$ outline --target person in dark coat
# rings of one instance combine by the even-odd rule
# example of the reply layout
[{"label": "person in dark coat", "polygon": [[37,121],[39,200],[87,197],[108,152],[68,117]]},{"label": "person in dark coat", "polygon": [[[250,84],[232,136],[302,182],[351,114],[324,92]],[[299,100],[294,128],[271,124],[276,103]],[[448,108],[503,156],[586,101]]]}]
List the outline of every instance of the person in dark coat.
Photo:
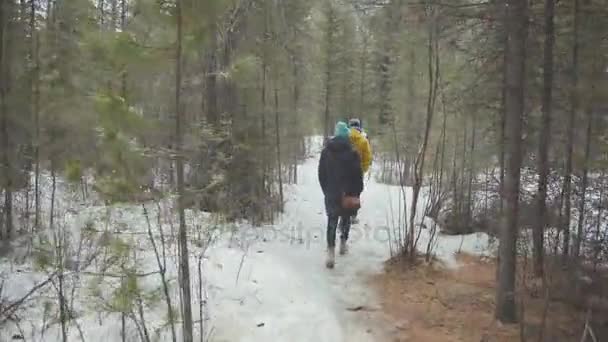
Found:
[{"label": "person in dark coat", "polygon": [[318,170],[318,178],[325,197],[325,206],[328,219],[327,230],[327,240],[328,252],[326,264],[327,268],[333,268],[335,263],[335,250],[336,230],[339,222],[341,232],[340,255],[347,253],[347,242],[351,223],[350,218],[358,210],[342,208],[342,195],[359,197],[363,189],[363,175],[359,156],[352,146],[349,139],[349,126],[343,122],[337,122],[335,129],[335,136],[326,142],[321,154]]}]

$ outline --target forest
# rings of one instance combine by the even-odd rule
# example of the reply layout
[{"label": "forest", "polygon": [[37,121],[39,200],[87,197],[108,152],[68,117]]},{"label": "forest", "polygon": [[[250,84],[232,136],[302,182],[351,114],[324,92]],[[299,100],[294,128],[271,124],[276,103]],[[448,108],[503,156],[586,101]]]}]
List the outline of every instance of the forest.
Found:
[{"label": "forest", "polygon": [[[349,316],[369,307],[365,303],[334,314],[339,329],[322,338],[305,329],[299,338],[269,331],[273,316],[280,332],[314,314],[314,308],[290,306],[298,298],[321,306],[337,305],[316,292],[333,293],[335,284],[358,283],[350,291],[373,292],[359,274],[381,273],[384,262],[399,262],[399,277],[440,266],[446,247],[463,256],[472,237],[484,236],[484,260],[491,265],[491,297],[486,308],[494,323],[518,330],[511,338],[483,335],[482,341],[603,341],[608,333],[608,0],[0,0],[0,341],[130,341],[345,340],[393,341],[384,335],[386,319],[376,315],[367,322],[378,335],[346,333],[354,322]],[[320,258],[324,247],[315,240],[326,229],[316,171],[320,141],[333,135],[334,123],[360,117],[373,149],[373,165],[362,196],[361,229],[386,230],[388,243],[366,242],[358,252],[373,247],[377,260],[360,254],[341,281],[326,273]],[[320,274],[319,289],[296,270]],[[287,243],[267,238],[267,233],[290,236]],[[305,245],[312,240],[313,248],[285,250],[290,244]],[[292,303],[274,298],[284,288]],[[305,286],[288,287],[290,274]],[[458,341],[455,332],[441,340]],[[249,315],[257,319],[245,328]]]}]

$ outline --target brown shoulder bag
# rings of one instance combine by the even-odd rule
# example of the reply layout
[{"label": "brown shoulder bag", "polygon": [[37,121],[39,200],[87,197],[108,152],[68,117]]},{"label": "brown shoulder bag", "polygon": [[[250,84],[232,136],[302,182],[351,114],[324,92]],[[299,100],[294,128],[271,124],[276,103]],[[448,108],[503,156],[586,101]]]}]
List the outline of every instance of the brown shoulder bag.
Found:
[{"label": "brown shoulder bag", "polygon": [[343,209],[356,210],[361,208],[361,205],[360,198],[355,196],[348,196],[343,194],[342,197],[341,204]]}]

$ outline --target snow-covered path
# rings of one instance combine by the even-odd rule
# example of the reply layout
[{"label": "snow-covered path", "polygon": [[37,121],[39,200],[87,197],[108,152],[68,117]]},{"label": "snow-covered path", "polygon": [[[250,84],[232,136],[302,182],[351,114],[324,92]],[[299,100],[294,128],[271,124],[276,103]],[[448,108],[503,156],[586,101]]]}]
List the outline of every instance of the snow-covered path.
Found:
[{"label": "snow-covered path", "polygon": [[[208,275],[210,283],[220,287],[210,293],[212,324],[217,332],[214,341],[379,341],[388,340],[393,328],[383,318],[380,302],[365,282],[371,275],[382,270],[382,264],[390,257],[389,238],[389,224],[399,205],[400,188],[378,183],[370,179],[362,196],[363,206],[359,216],[361,222],[354,226],[351,235],[349,255],[337,256],[336,269],[328,270],[324,267],[325,247],[325,218],[322,193],[317,181],[317,165],[320,142],[313,140],[311,157],[299,168],[299,184],[290,188],[285,213],[278,225],[252,231],[242,237],[248,246],[248,252],[243,260],[244,253],[225,248],[213,248],[210,253],[210,260],[222,260],[223,264]],[[461,237],[440,237],[438,255],[449,263],[461,242]],[[483,236],[472,235],[464,239],[463,250],[481,250],[487,241]],[[244,259],[238,284],[235,285],[236,274]],[[426,232],[423,231],[420,243],[426,245]]]},{"label": "snow-covered path", "polygon": [[361,222],[353,227],[350,253],[346,256],[338,256],[335,270],[328,270],[324,267],[326,218],[324,212],[323,199],[317,178],[317,163],[318,153],[313,149],[312,157],[299,168],[299,184],[290,189],[285,213],[278,225],[254,232],[242,239],[250,243],[240,274],[238,286],[233,277],[226,277],[226,272],[237,272],[242,259],[242,252],[229,256],[235,252],[225,248],[211,249],[210,260],[232,260],[231,266],[221,265],[221,271],[215,270],[207,281],[222,288],[210,294],[213,305],[210,314],[217,332],[216,341],[381,341],[385,330],[374,317],[378,316],[380,306],[371,290],[365,284],[366,276],[381,270],[382,262],[389,257],[386,204],[389,195],[398,196],[398,189],[371,182],[365,192],[364,205],[360,215]]}]

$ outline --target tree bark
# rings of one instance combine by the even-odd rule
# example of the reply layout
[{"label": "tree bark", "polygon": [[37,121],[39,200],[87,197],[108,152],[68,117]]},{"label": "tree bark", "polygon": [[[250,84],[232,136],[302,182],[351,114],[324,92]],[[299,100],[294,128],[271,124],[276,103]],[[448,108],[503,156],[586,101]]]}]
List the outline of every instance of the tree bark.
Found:
[{"label": "tree bark", "polygon": [[451,178],[450,182],[452,195],[453,199],[453,206],[452,210],[454,210],[460,216],[460,204],[458,186],[458,176],[457,165],[458,145],[459,147],[458,140],[458,136],[454,134],[453,145],[453,149],[452,160],[451,167],[452,165],[451,174]]},{"label": "tree bark", "polygon": [[[506,129],[506,88],[504,85],[501,90],[500,124],[500,134],[498,143],[500,148],[499,157],[500,169],[499,182],[500,214],[502,218],[504,206],[504,201],[505,165],[505,151]],[[496,2],[504,7],[501,12],[503,21],[503,31],[500,37],[504,49],[506,49],[508,40],[507,25],[507,14],[504,0]],[[507,62],[507,55],[506,51],[503,51],[503,58],[502,73],[503,85],[506,84]]]},{"label": "tree bark", "polygon": [[516,244],[518,233],[518,222],[521,157],[521,144],[522,118],[524,110],[525,54],[527,30],[527,0],[506,0],[506,26],[507,30],[506,59],[506,81],[505,106],[506,120],[505,181],[504,186],[505,210],[499,236],[498,264],[496,302],[496,318],[500,321],[507,323],[516,321],[515,281],[516,269]]},{"label": "tree bark", "polygon": [[466,215],[465,206],[466,205],[465,200],[466,200],[465,193],[465,183],[467,179],[466,171],[468,160],[467,147],[467,143],[469,139],[468,126],[466,123],[466,118],[463,117],[463,133],[462,152],[462,156],[460,168],[460,174],[458,178],[460,180],[456,187],[459,189],[456,205],[458,216],[459,221],[457,222],[461,225],[466,225],[468,224]]},{"label": "tree bark", "polygon": [[206,119],[213,127],[217,127],[219,122],[217,103],[217,35],[215,25],[213,25],[211,29],[211,34],[209,50],[206,63],[206,83],[205,87],[206,105]]},{"label": "tree bark", "polygon": [[279,208],[282,212],[284,198],[283,189],[283,183],[281,155],[280,125],[279,104],[278,88],[275,83],[274,94],[275,118],[275,128],[276,146],[277,160],[277,164],[279,195]]},{"label": "tree bark", "polygon": [[[59,251],[58,260],[58,291],[60,316],[60,320],[62,336],[62,342],[68,342],[68,334],[67,325],[69,317],[68,317],[66,300],[64,287],[65,287],[64,281],[63,254],[63,242],[59,242],[60,246],[58,247]],[[55,233],[59,236],[59,240],[63,238],[59,233]]]},{"label": "tree bark", "polygon": [[297,134],[293,137],[297,140],[292,143],[294,147],[293,150],[293,179],[292,177],[293,184],[298,184],[298,165],[299,145],[300,137],[297,133],[299,132],[298,120],[299,122],[299,111],[298,111],[300,100],[300,82],[299,78],[300,72],[299,70],[300,66],[298,58],[295,55],[291,57],[292,63],[294,83],[293,88],[293,107],[292,109],[294,117],[294,132]]},{"label": "tree bark", "polygon": [[[595,224],[595,231],[593,243],[593,267],[594,271],[596,273],[598,264],[600,261],[599,256],[603,249],[603,243],[601,235],[602,231],[602,227],[604,203],[604,198],[605,186],[601,185],[600,190],[598,198],[598,207]],[[602,170],[599,179],[604,180],[605,178],[605,170]],[[601,160],[606,161],[605,156]]]},{"label": "tree bark", "polygon": [[[126,25],[127,5],[127,0],[123,0],[121,1],[121,5],[120,12],[121,10],[120,20],[120,24],[121,32],[125,33],[126,29]],[[121,72],[121,96],[126,102],[127,96],[127,74],[126,65],[123,65],[123,69]]]},{"label": "tree bark", "polygon": [[327,23],[326,32],[326,43],[327,49],[325,57],[325,96],[324,119],[324,134],[327,139],[331,134],[331,124],[330,126],[331,119],[330,106],[333,75],[332,70],[333,66],[332,59],[332,50],[334,42],[334,34],[333,30],[334,28],[335,14],[331,4],[328,3]]},{"label": "tree bark", "polygon": [[52,230],[54,229],[54,218],[55,206],[56,184],[56,177],[55,164],[53,160],[51,160],[51,172],[52,186],[51,197],[50,212],[49,225],[49,229]]},{"label": "tree bark", "polygon": [[572,81],[570,97],[571,97],[571,105],[568,125],[567,136],[566,167],[563,186],[564,190],[565,209],[562,223],[563,239],[563,244],[562,249],[564,262],[570,254],[570,231],[571,209],[571,194],[573,163],[573,155],[575,123],[579,103],[578,88],[579,48],[578,34],[579,28],[579,8],[580,0],[574,0],[574,11],[573,15],[574,23],[572,59],[572,66],[571,75]]},{"label": "tree bark", "polygon": [[555,43],[554,24],[555,0],[545,0],[545,34],[544,51],[543,74],[542,113],[541,129],[539,142],[538,163],[538,187],[536,197],[537,205],[536,218],[533,230],[533,267],[534,273],[537,277],[541,277],[544,272],[544,233],[546,225],[546,212],[547,180],[549,171],[548,158],[549,147],[551,140],[553,77],[553,68],[554,62],[553,51]]},{"label": "tree bark", "polygon": [[578,211],[579,212],[577,233],[573,249],[573,257],[577,259],[580,255],[584,232],[585,216],[586,215],[585,210],[586,192],[588,184],[588,173],[591,150],[591,141],[593,130],[593,112],[591,108],[587,108],[587,123],[585,145],[584,159],[582,172],[581,187],[581,196]]},{"label": "tree bark", "polygon": [[193,336],[192,307],[191,297],[188,236],[185,215],[185,198],[183,153],[182,148],[182,122],[183,110],[181,100],[182,74],[182,47],[183,31],[182,8],[182,0],[177,0],[176,5],[177,47],[176,45],[176,66],[175,75],[176,79],[175,92],[175,110],[176,116],[175,139],[177,179],[178,203],[177,203],[179,219],[179,236],[180,256],[181,293],[183,301],[183,342],[193,342]]},{"label": "tree bark", "polygon": [[36,30],[36,11],[35,2],[31,0],[30,24],[30,28],[32,36],[32,53],[34,61],[34,66],[32,76],[32,108],[34,119],[34,128],[35,132],[34,145],[34,161],[35,165],[34,196],[35,207],[34,222],[34,229],[37,230],[40,222],[40,192],[39,188],[40,170],[40,82],[39,75],[40,73],[39,36]]},{"label": "tree bark", "polygon": [[473,185],[473,181],[475,177],[475,161],[474,156],[476,136],[476,116],[477,115],[473,114],[472,119],[472,135],[470,145],[470,157],[469,170],[467,202],[467,210],[466,217],[467,223],[466,227],[470,227],[470,226],[473,221],[473,215],[472,211],[473,201],[473,190],[472,192]]},{"label": "tree bark", "polygon": [[[267,149],[266,127],[267,97],[268,60],[267,50],[266,46],[270,37],[268,19],[268,9],[264,6],[264,35],[263,39],[264,45],[261,53],[262,61],[261,66],[262,70],[261,91],[261,136],[261,144],[260,148],[262,153],[262,170],[263,168],[262,176],[260,197],[264,198],[269,192],[267,187],[268,183],[268,176],[270,172],[270,163],[268,158]],[[265,216],[265,212],[262,212],[260,216],[263,220]]]},{"label": "tree bark", "polygon": [[[5,0],[0,0],[0,129],[2,133],[1,145],[3,175],[2,186],[4,190],[5,197],[4,202],[5,226],[6,238],[10,239],[13,228],[12,211],[13,207],[12,202],[13,197],[12,190],[12,173],[10,159],[10,152],[9,125],[7,100],[9,83],[9,76],[8,63],[9,55],[8,51],[9,47],[9,35],[10,17],[12,2]],[[2,227],[0,227],[0,238],[2,235]]]}]

